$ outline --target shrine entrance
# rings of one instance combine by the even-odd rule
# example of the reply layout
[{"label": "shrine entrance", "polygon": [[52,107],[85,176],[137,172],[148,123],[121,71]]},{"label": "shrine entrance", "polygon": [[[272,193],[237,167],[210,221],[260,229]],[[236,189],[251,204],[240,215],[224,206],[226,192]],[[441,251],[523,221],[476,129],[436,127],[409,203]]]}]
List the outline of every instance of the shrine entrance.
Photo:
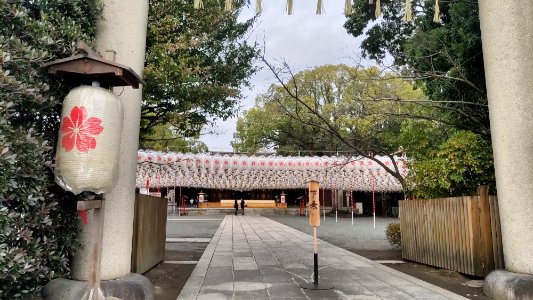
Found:
[{"label": "shrine entrance", "polygon": [[314,180],[321,182],[320,198],[324,208],[330,211],[348,211],[355,209],[358,214],[385,216],[395,215],[394,208],[398,206],[398,201],[403,199],[402,187],[399,181],[384,168],[397,166],[403,178],[407,175],[406,158],[402,156],[387,156],[370,158],[360,157],[298,157],[201,154],[168,153],[152,151],[139,151],[137,158],[137,187],[140,193],[150,194],[167,198],[171,204],[183,198],[188,207],[199,208],[232,208],[235,199],[244,199],[249,208],[275,208],[280,209],[301,207],[302,203],[307,204],[307,181]]}]

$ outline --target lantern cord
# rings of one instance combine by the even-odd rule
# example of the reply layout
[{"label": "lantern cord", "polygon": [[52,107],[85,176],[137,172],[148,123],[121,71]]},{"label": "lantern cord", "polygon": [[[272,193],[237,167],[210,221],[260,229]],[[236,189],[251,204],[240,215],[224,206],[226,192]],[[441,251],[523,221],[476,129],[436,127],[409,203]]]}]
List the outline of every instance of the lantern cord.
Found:
[{"label": "lantern cord", "polygon": [[352,0],[345,0],[345,8],[344,12],[346,17],[347,17],[352,14]]},{"label": "lantern cord", "polygon": [[256,0],[256,12],[257,14],[261,14],[263,10],[262,0]]},{"label": "lantern cord", "polygon": [[293,0],[287,0],[287,11],[288,15],[292,15],[293,13]]},{"label": "lantern cord", "polygon": [[193,5],[194,8],[197,9],[201,9],[205,6],[203,6],[203,1],[201,0],[194,0]]},{"label": "lantern cord", "polygon": [[120,97],[124,91],[125,89],[123,85],[121,92],[116,96],[119,96]]},{"label": "lantern cord", "polygon": [[436,23],[439,23],[440,21],[440,12],[439,1],[437,0],[435,0],[435,12],[433,21]]},{"label": "lantern cord", "polygon": [[234,11],[233,10],[233,0],[226,0],[225,3],[225,11],[230,12]]},{"label": "lantern cord", "polygon": [[376,0],[376,6],[375,13],[375,17],[378,18],[381,16],[381,5],[380,0]]},{"label": "lantern cord", "polygon": [[323,4],[323,0],[317,0],[316,14],[319,15],[321,15],[324,9]]},{"label": "lantern cord", "polygon": [[412,22],[412,13],[411,4],[411,0],[406,0],[405,5],[405,14],[403,20],[407,22]]}]

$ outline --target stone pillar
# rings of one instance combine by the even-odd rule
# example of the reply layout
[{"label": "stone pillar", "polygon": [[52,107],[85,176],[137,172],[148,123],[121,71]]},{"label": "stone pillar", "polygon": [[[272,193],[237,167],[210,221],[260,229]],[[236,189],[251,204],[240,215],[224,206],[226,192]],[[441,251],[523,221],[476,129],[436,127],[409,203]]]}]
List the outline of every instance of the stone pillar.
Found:
[{"label": "stone pillar", "polygon": [[[132,245],[136,167],[140,122],[140,115],[142,91],[128,87],[119,87],[114,90],[115,94],[120,95],[124,109],[124,118],[121,145],[118,183],[114,190],[105,195],[106,199],[103,239],[101,279],[107,280],[125,277],[130,274]],[[116,50],[116,62],[130,67],[141,76],[144,65],[148,11],[148,0],[104,0],[103,17],[98,27],[96,50],[106,57],[105,50]],[[89,253],[82,248],[76,255],[71,276],[77,280],[87,280],[89,276]],[[95,234],[85,227],[81,240],[82,245],[90,245],[90,240]]]},{"label": "stone pillar", "polygon": [[[499,0],[485,0],[479,2],[484,61],[488,94],[491,127],[502,234],[506,270],[514,273],[533,274],[533,186],[533,1]],[[500,276],[501,271],[489,274],[484,290],[495,299],[502,298],[515,297],[512,286],[501,285],[504,281],[511,282]],[[533,288],[529,295],[533,298]]]}]

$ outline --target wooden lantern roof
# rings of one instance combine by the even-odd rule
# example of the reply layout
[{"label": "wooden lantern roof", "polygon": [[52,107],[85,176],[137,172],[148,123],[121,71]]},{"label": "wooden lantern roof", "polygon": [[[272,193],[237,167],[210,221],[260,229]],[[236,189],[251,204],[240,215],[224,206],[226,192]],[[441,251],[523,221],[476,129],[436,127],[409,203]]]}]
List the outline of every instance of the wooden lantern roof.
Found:
[{"label": "wooden lantern roof", "polygon": [[130,86],[136,90],[140,83],[145,83],[139,75],[129,67],[115,62],[104,59],[101,55],[93,50],[82,42],[78,42],[77,45],[78,54],[70,57],[53,61],[44,65],[45,68],[48,68],[48,73],[60,77],[67,82],[74,84],[85,84],[89,85],[95,80],[100,82],[101,86],[107,87],[124,86]]}]

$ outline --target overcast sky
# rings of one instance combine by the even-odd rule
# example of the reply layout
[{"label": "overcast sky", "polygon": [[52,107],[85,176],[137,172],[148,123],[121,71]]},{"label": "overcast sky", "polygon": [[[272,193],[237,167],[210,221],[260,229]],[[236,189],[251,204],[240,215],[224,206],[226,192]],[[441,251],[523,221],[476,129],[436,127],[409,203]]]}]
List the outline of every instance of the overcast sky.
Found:
[{"label": "overcast sky", "polygon": [[[315,15],[316,1],[304,0],[294,0],[294,14],[290,16],[285,12],[286,2],[279,0],[275,1],[263,0],[263,12],[253,30],[248,37],[249,42],[265,43],[265,52],[267,59],[271,61],[283,59],[288,62],[292,69],[296,72],[322,65],[344,63],[350,65],[359,53],[360,38],[357,39],[347,33],[343,26],[346,19],[343,13],[344,0],[323,0],[325,11],[322,15]],[[232,151],[230,143],[236,128],[236,118],[224,122],[219,121],[215,129],[219,134],[202,136],[201,140],[208,145],[210,151]],[[254,106],[256,95],[263,93],[275,81],[269,70],[263,69],[251,78],[251,89],[246,89],[242,91],[245,97],[241,103],[242,109],[238,115],[242,115],[245,110]],[[249,18],[255,14],[255,1],[251,1],[252,5],[241,14],[241,18]],[[262,66],[259,61],[258,66]]]}]

